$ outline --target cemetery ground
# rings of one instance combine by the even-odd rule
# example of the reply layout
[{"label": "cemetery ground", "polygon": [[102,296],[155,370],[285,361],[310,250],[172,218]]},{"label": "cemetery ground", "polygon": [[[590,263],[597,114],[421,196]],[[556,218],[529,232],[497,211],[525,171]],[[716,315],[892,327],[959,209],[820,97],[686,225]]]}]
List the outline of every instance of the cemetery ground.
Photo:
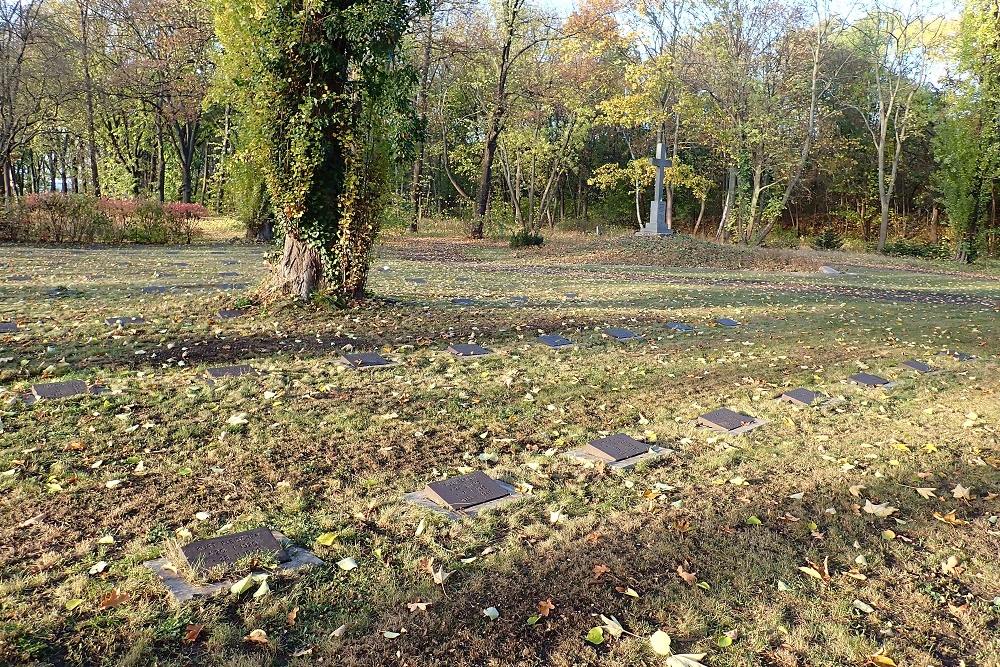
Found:
[{"label": "cemetery ground", "polygon": [[[658,630],[670,635],[674,654],[704,654],[705,665],[876,665],[995,666],[1000,664],[1000,373],[1000,289],[994,272],[855,256],[849,274],[823,275],[817,267],[849,256],[722,249],[689,240],[560,237],[541,249],[514,252],[497,243],[389,236],[372,264],[372,300],[355,308],[299,307],[252,296],[266,270],[262,247],[208,242],[181,248],[1,248],[0,320],[17,319],[18,331],[0,334],[3,430],[0,434],[0,663],[52,665],[663,665],[648,639]],[[144,562],[162,556],[177,559],[178,544],[262,526],[279,531],[326,564],[251,582],[244,591],[176,604]],[[403,499],[429,482],[479,470],[512,485],[523,498],[456,523]],[[617,471],[564,456],[592,440],[620,431],[668,450],[631,470]],[[696,427],[697,416],[724,406],[768,422],[736,437]],[[103,393],[25,403],[31,384],[74,379],[105,388]],[[356,371],[337,363],[344,350],[377,351],[399,365],[384,370]],[[804,409],[775,398],[799,386],[822,392],[830,401]],[[207,368],[247,364],[260,373],[207,381]],[[445,350],[455,342],[481,344],[494,354],[459,360]],[[867,389],[844,381],[862,371],[893,381],[889,389]],[[534,341],[541,332],[566,336],[576,345],[556,351]],[[644,338],[621,344],[602,334],[606,327],[630,329]],[[236,580],[268,562],[240,563],[227,572]],[[901,365],[914,358],[937,370],[923,375]],[[132,315],[144,321],[111,327],[104,320]],[[938,352],[957,349],[976,356],[964,362]],[[667,322],[687,322],[694,332],[672,333]],[[718,327],[715,318],[733,318],[739,327]]]}]

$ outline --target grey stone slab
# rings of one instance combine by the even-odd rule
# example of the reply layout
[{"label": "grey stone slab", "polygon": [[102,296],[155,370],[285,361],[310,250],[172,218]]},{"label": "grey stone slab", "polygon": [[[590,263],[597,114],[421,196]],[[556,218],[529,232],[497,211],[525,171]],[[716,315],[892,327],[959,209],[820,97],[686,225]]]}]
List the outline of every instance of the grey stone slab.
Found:
[{"label": "grey stone slab", "polygon": [[140,316],[117,316],[115,317],[108,318],[104,321],[107,325],[112,326],[124,327],[132,325],[136,325],[145,323],[145,319]]},{"label": "grey stone slab", "polygon": [[823,394],[800,387],[786,391],[780,396],[780,399],[800,406],[810,406],[826,398]]},{"label": "grey stone slab", "polygon": [[906,360],[901,365],[922,374],[930,373],[934,371],[933,367],[926,363],[918,360]]},{"label": "grey stone slab", "polygon": [[572,346],[574,344],[572,340],[556,334],[543,334],[538,337],[538,342],[551,348],[558,349]]},{"label": "grey stone slab", "polygon": [[606,335],[619,342],[626,342],[644,339],[642,335],[628,329],[611,327],[603,330]]},{"label": "grey stone slab", "polygon": [[839,275],[843,272],[831,266],[825,265],[819,267],[819,272],[828,275]]},{"label": "grey stone slab", "polygon": [[33,395],[36,399],[60,399],[89,393],[88,387],[86,383],[80,380],[71,380],[69,381],[37,384],[32,386],[31,391]]},{"label": "grey stone slab", "polygon": [[679,322],[669,322],[665,325],[668,330],[673,332],[680,333],[689,333],[694,331],[693,327],[687,324]]},{"label": "grey stone slab", "polygon": [[211,379],[218,379],[258,374],[258,371],[250,365],[236,365],[234,366],[228,366],[208,368],[206,372]]},{"label": "grey stone slab", "polygon": [[489,355],[493,353],[493,351],[480,345],[468,343],[454,343],[448,346],[448,351],[452,354],[458,357],[463,358],[477,357]]},{"label": "grey stone slab", "polygon": [[509,489],[481,471],[471,473],[428,484],[425,489],[426,495],[440,505],[451,510],[462,511],[511,495]]},{"label": "grey stone slab", "polygon": [[[180,574],[165,557],[156,559],[144,562],[143,566],[152,571],[162,582],[168,591],[173,602],[182,603],[197,597],[209,596],[228,591],[236,580],[228,580],[211,583],[196,583],[190,581]],[[278,569],[284,571],[295,571],[308,567],[322,565],[323,561],[307,550],[293,544],[278,531],[271,531],[272,535],[287,555],[288,559],[277,564]]]},{"label": "grey stone slab", "polygon": [[757,418],[737,412],[727,408],[722,408],[702,415],[698,419],[698,424],[714,430],[731,434],[741,434],[767,423]]},{"label": "grey stone slab", "polygon": [[267,528],[260,527],[255,529],[208,539],[194,541],[185,546],[181,550],[192,569],[197,572],[206,572],[218,566],[232,566],[242,559],[259,554],[263,554],[280,562],[287,562],[290,558]]},{"label": "grey stone slab", "polygon": [[853,375],[848,378],[849,381],[855,384],[869,388],[887,387],[891,385],[890,381],[882,377],[867,373],[862,372]]},{"label": "grey stone slab", "polygon": [[14,333],[18,331],[18,326],[16,321],[6,321],[0,322],[0,333]]},{"label": "grey stone slab", "polygon": [[349,353],[342,355],[341,362],[352,368],[363,370],[369,370],[397,366],[396,362],[387,359],[377,352],[362,352],[360,353]]},{"label": "grey stone slab", "polygon": [[720,326],[728,328],[733,328],[741,326],[741,323],[737,321],[730,318],[719,318],[714,321]]}]

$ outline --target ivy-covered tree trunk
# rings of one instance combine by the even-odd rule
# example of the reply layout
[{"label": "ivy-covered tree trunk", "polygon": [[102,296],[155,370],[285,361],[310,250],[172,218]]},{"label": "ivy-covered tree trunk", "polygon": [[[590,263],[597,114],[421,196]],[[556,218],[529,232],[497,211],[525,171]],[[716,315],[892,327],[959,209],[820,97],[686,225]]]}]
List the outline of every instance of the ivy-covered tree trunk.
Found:
[{"label": "ivy-covered tree trunk", "polygon": [[[261,151],[260,157],[277,227],[284,238],[283,250],[274,270],[275,287],[292,296],[306,300],[318,290],[327,290],[340,299],[363,295],[370,258],[387,192],[388,156],[393,143],[412,136],[417,126],[409,103],[413,72],[399,64],[398,52],[413,6],[401,0],[263,0],[259,3],[238,3],[216,0],[216,29],[225,51],[224,70],[238,92],[238,103],[247,117],[245,132]],[[420,0],[417,9],[427,11],[427,2]]]}]

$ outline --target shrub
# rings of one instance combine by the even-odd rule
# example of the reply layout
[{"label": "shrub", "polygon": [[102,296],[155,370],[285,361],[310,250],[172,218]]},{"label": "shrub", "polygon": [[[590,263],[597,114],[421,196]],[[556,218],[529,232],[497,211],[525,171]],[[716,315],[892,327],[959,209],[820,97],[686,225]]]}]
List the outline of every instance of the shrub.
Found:
[{"label": "shrub", "polygon": [[535,246],[540,246],[544,244],[544,238],[539,234],[535,234],[526,230],[521,230],[523,231],[513,233],[510,238],[510,247],[515,248]]},{"label": "shrub", "polygon": [[932,242],[915,240],[897,239],[886,244],[885,249],[885,254],[897,256],[910,257],[916,257],[926,259],[945,259],[949,257],[951,253],[948,244],[944,241]]},{"label": "shrub", "polygon": [[811,247],[815,250],[838,250],[842,248],[844,244],[844,238],[832,227],[828,227],[812,240]]}]

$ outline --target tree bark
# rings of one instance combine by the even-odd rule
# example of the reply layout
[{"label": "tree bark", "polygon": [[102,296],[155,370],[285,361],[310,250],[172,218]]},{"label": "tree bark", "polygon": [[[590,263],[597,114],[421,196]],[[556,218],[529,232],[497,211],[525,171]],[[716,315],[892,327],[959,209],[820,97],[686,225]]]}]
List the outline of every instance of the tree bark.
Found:
[{"label": "tree bark", "polygon": [[[432,45],[433,41],[433,22],[434,14],[433,10],[428,13],[426,18],[422,57],[420,68],[420,84],[417,92],[416,107],[421,126],[425,128],[427,116],[426,110]],[[417,147],[411,174],[410,196],[412,212],[409,231],[413,233],[417,232],[422,213],[421,200],[421,179],[426,147],[426,142],[422,139]]]},{"label": "tree bark", "polygon": [[277,268],[277,281],[280,288],[284,291],[300,299],[307,299],[320,287],[324,280],[322,263],[318,253],[293,235],[289,233],[285,237],[284,245],[281,260]]}]

